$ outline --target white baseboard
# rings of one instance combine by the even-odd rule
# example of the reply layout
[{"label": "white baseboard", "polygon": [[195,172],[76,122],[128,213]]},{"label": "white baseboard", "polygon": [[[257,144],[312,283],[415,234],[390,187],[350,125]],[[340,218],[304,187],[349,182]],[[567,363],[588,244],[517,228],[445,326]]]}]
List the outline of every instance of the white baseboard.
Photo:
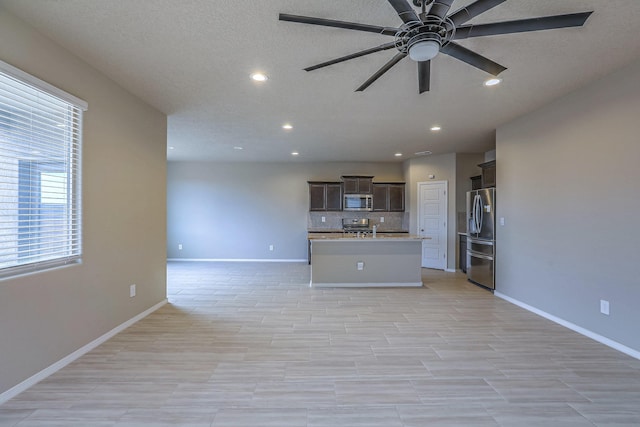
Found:
[{"label": "white baseboard", "polygon": [[82,356],[122,331],[150,314],[165,305],[169,301],[166,299],[155,305],[125,322],[65,357],[6,391],[0,394],[0,404],[1,404],[16,396],[64,367]]},{"label": "white baseboard", "polygon": [[447,268],[443,271],[447,272],[451,272],[455,273],[456,272],[460,270],[458,270],[454,268],[454,269]]},{"label": "white baseboard", "polygon": [[168,258],[167,261],[173,261],[196,262],[295,262],[306,263],[309,261],[306,259],[221,259],[199,258]]},{"label": "white baseboard", "polygon": [[574,324],[563,319],[557,317],[527,304],[495,291],[494,295],[511,303],[527,310],[567,328],[621,352],[640,360],[640,352],[615,341]]}]

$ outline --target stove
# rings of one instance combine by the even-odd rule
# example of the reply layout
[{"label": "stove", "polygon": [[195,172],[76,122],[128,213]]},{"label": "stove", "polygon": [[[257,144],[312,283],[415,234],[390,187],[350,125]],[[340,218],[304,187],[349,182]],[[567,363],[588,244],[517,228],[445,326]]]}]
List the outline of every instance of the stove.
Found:
[{"label": "stove", "polygon": [[358,233],[367,234],[371,232],[369,225],[369,218],[342,218],[343,233]]}]

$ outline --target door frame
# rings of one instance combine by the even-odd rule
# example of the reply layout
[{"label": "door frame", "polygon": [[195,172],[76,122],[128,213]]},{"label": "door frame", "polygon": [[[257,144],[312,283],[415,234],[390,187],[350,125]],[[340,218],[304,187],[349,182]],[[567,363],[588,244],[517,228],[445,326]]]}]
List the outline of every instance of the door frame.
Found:
[{"label": "door frame", "polygon": [[[417,210],[416,231],[416,235],[422,237],[422,233],[420,231],[420,225],[422,217],[422,210],[421,189],[423,185],[428,186],[438,184],[444,184],[445,198],[445,210],[444,215],[445,225],[444,236],[445,234],[444,243],[444,249],[445,259],[443,271],[453,271],[448,268],[448,237],[449,223],[448,219],[449,201],[449,195],[448,180],[442,180],[440,181],[421,181],[417,183]],[[423,259],[423,255],[421,253],[421,259]]]}]

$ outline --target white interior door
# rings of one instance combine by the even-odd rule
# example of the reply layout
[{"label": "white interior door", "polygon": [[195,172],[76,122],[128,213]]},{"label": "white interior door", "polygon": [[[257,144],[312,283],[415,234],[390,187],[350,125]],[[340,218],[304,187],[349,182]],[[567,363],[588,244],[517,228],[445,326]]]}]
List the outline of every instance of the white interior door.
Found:
[{"label": "white interior door", "polygon": [[422,245],[422,267],[446,270],[447,266],[447,213],[448,209],[447,196],[447,181],[437,181],[435,182],[424,182],[418,183],[418,235],[424,238]]}]

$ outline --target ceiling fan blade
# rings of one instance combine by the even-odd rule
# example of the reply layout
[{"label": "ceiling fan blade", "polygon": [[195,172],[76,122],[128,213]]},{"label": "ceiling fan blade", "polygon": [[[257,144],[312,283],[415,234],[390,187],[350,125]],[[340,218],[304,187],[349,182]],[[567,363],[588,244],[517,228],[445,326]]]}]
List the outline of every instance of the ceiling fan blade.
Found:
[{"label": "ceiling fan blade", "polygon": [[419,93],[421,94],[430,90],[430,67],[431,61],[419,61],[418,64],[418,77]]},{"label": "ceiling fan blade", "polygon": [[451,42],[441,48],[441,52],[446,54],[466,63],[484,71],[495,76],[497,76],[507,68],[499,64],[456,43]]},{"label": "ceiling fan blade", "polygon": [[460,26],[456,29],[455,40],[477,37],[506,34],[564,28],[582,26],[593,12],[578,13],[518,20],[501,22],[485,24]]},{"label": "ceiling fan blade", "polygon": [[491,9],[506,1],[507,0],[478,0],[473,3],[457,11],[451,15],[449,17],[456,26],[460,25],[478,16],[486,11]]},{"label": "ceiling fan blade", "polygon": [[415,21],[420,22],[420,19],[415,11],[408,2],[407,0],[387,0],[396,11],[401,19],[402,19],[404,23]]},{"label": "ceiling fan blade", "polygon": [[338,58],[325,62],[309,67],[303,69],[306,71],[311,71],[331,65],[349,60],[384,50],[387,50],[395,47],[395,42],[391,42],[379,46],[361,51]]},{"label": "ceiling fan blade", "polygon": [[279,20],[293,22],[324,26],[354,30],[369,32],[386,35],[393,36],[398,32],[399,28],[386,27],[335,20],[320,18],[295,15],[285,14],[281,13],[279,16]]},{"label": "ceiling fan blade", "polygon": [[435,0],[432,5],[428,13],[428,16],[436,17],[441,20],[445,18],[454,0]]},{"label": "ceiling fan blade", "polygon": [[400,52],[394,56],[394,57],[375,73],[364,83],[355,90],[357,91],[363,91],[384,74],[401,60],[407,56],[407,54]]}]

